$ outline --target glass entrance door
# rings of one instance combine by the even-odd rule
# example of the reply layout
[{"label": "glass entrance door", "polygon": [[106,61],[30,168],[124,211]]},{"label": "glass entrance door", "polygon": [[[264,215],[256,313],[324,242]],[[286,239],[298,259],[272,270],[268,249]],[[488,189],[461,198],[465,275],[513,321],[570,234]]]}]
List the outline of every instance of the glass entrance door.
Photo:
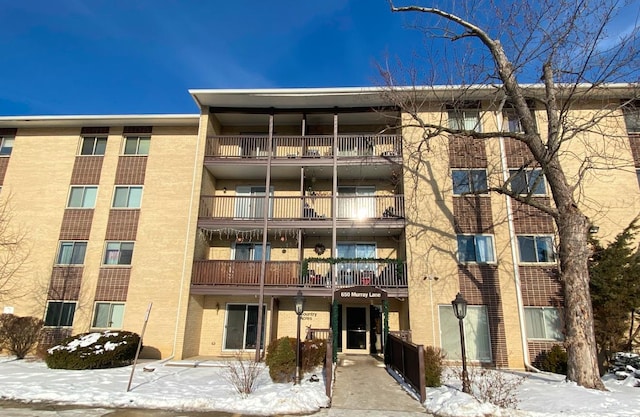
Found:
[{"label": "glass entrance door", "polygon": [[368,310],[368,306],[344,306],[343,317],[343,347],[342,351],[346,353],[369,353],[369,342],[370,316]]}]

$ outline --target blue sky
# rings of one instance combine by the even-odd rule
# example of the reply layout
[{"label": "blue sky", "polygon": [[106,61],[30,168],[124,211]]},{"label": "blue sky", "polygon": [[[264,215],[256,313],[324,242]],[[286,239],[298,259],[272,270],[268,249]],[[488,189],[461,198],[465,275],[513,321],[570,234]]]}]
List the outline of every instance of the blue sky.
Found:
[{"label": "blue sky", "polygon": [[52,1],[0,0],[0,18],[2,22],[0,80],[0,115],[62,114],[197,113],[197,108],[187,90],[191,88],[259,88],[364,86],[381,84],[375,65],[389,55],[394,56],[407,50],[404,43],[416,39],[416,34],[403,29],[404,17],[391,13],[385,0],[327,0],[317,1],[295,0],[261,1],[239,0],[228,2],[200,0],[163,1],[131,0],[58,0]]},{"label": "blue sky", "polygon": [[[207,88],[266,88],[367,86],[383,84],[375,65],[389,60],[393,67],[397,58],[410,67],[418,54],[424,53],[425,45],[419,33],[406,27],[415,17],[410,14],[391,14],[386,0],[239,0],[227,2],[202,0],[0,0],[0,21],[3,25],[0,40],[0,115],[116,114],[195,113],[199,111],[187,90]],[[617,26],[621,32],[635,21],[640,7],[636,4],[625,22]],[[439,54],[439,43],[428,44],[428,52]],[[437,64],[436,71],[447,71],[441,65],[452,59],[448,56]],[[447,6],[465,4],[456,0],[445,0]]]}]

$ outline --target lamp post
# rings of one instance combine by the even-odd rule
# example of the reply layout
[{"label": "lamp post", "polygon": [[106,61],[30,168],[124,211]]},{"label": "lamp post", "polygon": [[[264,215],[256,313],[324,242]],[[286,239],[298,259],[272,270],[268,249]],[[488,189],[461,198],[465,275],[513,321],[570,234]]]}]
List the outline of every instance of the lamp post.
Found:
[{"label": "lamp post", "polygon": [[466,363],[466,355],[464,331],[464,326],[463,319],[465,318],[467,311],[467,302],[460,293],[458,293],[452,303],[454,313],[459,322],[459,328],[461,343],[462,368],[462,391],[465,393],[470,393],[470,386]]},{"label": "lamp post", "polygon": [[295,306],[295,312],[297,316],[297,327],[296,350],[296,374],[294,384],[299,384],[301,379],[300,352],[300,338],[301,320],[301,316],[304,310],[304,298],[301,290],[298,290],[297,294],[294,300]]}]

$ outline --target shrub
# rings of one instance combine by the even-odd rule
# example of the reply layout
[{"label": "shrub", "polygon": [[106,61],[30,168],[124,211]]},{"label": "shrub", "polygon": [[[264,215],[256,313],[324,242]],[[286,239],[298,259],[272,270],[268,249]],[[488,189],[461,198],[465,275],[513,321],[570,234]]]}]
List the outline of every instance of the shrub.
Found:
[{"label": "shrub", "polygon": [[565,350],[559,345],[554,345],[550,350],[543,353],[542,358],[540,362],[540,369],[546,371],[566,375],[567,373],[567,354]]},{"label": "shrub", "polygon": [[446,356],[440,348],[430,346],[426,346],[424,350],[425,383],[427,387],[437,387],[441,386],[441,378],[443,371],[443,362]]},{"label": "shrub", "polygon": [[265,360],[266,365],[269,367],[269,373],[272,380],[277,383],[284,383],[293,381],[295,377],[296,365],[295,361],[296,357],[295,351],[296,345],[296,340],[288,337],[284,337],[276,340],[271,343],[268,348]]},{"label": "shrub", "polygon": [[472,389],[471,395],[481,402],[488,402],[502,408],[516,408],[519,402],[516,392],[520,385],[525,381],[525,377],[497,370],[492,370],[473,367],[469,369],[469,378]]},{"label": "shrub", "polygon": [[58,369],[100,369],[124,366],[131,364],[135,357],[140,337],[135,333],[124,331],[103,331],[105,332],[86,333],[64,339],[61,344],[48,350],[45,360],[49,368]]},{"label": "shrub", "polygon": [[327,344],[325,339],[313,339],[311,340],[305,340],[301,345],[301,367],[302,371],[310,371],[318,366],[323,364],[326,356]]},{"label": "shrub", "polygon": [[245,398],[255,390],[257,381],[258,378],[264,369],[260,363],[253,360],[243,360],[242,354],[238,353],[235,356],[235,361],[230,361],[227,366],[225,377],[227,380],[242,397]]},{"label": "shrub", "polygon": [[7,349],[10,353],[14,355],[19,359],[23,359],[36,346],[43,328],[43,321],[37,318],[28,316],[26,317],[21,317],[10,314],[2,314],[0,317],[0,349]]}]

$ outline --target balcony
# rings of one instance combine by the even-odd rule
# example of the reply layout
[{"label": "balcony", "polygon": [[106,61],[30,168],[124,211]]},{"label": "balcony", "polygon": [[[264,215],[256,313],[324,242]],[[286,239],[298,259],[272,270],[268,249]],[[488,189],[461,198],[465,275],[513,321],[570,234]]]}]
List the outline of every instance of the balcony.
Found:
[{"label": "balcony", "polygon": [[[302,274],[301,262],[291,261],[267,261],[266,266],[264,283],[266,287],[312,287],[329,289],[356,286],[373,286],[383,288],[407,288],[407,273],[405,264],[396,262],[382,262],[372,259],[371,261],[339,262],[334,265],[327,262],[311,261],[307,263]],[[193,265],[192,280],[192,289],[204,286],[215,287],[259,287],[260,280],[261,261],[209,260],[196,260]],[[332,279],[334,269],[336,278]]]},{"label": "balcony", "polygon": [[288,136],[273,136],[271,154],[269,154],[269,137],[261,135],[214,136],[207,138],[205,157],[210,158],[259,159],[264,159],[270,156],[274,159],[332,159],[335,153],[338,159],[346,158],[378,157],[383,159],[402,156],[401,135],[348,135],[340,134],[334,146],[334,135]]},{"label": "balcony", "polygon": [[[331,220],[333,199],[331,196],[270,196],[267,209],[264,196],[231,196],[218,195],[200,197],[199,219],[217,219],[242,221],[263,219],[266,207],[268,220],[295,220],[320,222],[324,220]],[[405,217],[403,195],[372,195],[368,196],[337,196],[335,215],[337,220],[358,220],[375,219],[386,221],[401,219]]]}]

